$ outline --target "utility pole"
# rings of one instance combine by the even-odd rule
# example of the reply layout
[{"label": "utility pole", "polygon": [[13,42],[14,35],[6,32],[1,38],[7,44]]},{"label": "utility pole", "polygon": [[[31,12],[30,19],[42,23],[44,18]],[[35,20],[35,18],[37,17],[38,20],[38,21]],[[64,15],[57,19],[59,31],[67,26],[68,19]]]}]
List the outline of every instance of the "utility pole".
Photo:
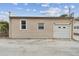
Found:
[{"label": "utility pole", "polygon": [[69,9],[69,17],[74,17],[74,12],[70,12],[72,11],[71,8],[72,7],[67,8]]},{"label": "utility pole", "polygon": [[11,12],[9,10],[8,14],[10,14],[8,16],[10,17],[11,16]]},{"label": "utility pole", "polygon": [[71,12],[71,7],[69,7],[69,17],[72,17],[71,25],[72,23],[71,27],[72,25],[71,30],[72,28],[71,35],[71,39],[74,40],[73,35],[74,35],[73,31],[73,27],[74,17],[74,12]]},{"label": "utility pole", "polygon": [[71,18],[72,18],[71,21],[71,38],[73,41],[73,34],[74,36],[73,29],[73,23],[74,17],[73,19],[74,15],[74,11],[73,13],[71,9],[73,8],[71,7],[72,6],[68,7],[68,17]]},{"label": "utility pole", "polygon": [[71,17],[71,8],[69,6],[69,17]]}]

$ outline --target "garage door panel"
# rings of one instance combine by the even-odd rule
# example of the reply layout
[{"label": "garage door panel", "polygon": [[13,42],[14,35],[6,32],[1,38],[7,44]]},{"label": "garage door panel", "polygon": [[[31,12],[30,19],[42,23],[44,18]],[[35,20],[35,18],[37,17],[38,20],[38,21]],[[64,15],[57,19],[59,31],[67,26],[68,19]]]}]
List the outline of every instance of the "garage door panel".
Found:
[{"label": "garage door panel", "polygon": [[54,25],[53,28],[53,37],[56,38],[70,38],[71,36],[71,31],[70,33],[71,29],[71,26],[69,25]]}]

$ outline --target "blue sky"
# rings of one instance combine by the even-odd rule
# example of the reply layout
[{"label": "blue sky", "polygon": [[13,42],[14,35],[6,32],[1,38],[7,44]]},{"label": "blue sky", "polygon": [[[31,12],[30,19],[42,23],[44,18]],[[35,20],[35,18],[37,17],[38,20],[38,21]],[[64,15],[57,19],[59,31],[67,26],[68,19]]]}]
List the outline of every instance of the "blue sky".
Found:
[{"label": "blue sky", "polygon": [[59,16],[63,14],[68,14],[69,10],[68,11],[69,6],[71,8],[71,12],[74,12],[75,13],[75,17],[78,17],[79,15],[79,4],[77,3],[0,3],[0,19],[3,20],[4,18],[4,20],[8,19],[8,12],[10,11],[11,12],[11,16]]}]

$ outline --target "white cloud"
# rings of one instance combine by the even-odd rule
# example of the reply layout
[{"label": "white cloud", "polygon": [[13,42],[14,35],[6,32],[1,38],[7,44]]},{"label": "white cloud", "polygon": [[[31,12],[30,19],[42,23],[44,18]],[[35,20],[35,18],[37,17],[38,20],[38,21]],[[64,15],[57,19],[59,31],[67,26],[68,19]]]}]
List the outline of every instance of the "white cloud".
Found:
[{"label": "white cloud", "polygon": [[30,11],[30,9],[26,9],[26,11]]},{"label": "white cloud", "polygon": [[0,21],[8,20],[6,15],[0,15]]},{"label": "white cloud", "polygon": [[29,4],[27,3],[23,4],[27,6]]},{"label": "white cloud", "polygon": [[68,14],[69,12],[69,10],[67,9],[61,9],[56,7],[54,8],[50,8],[47,10],[40,11],[41,14],[49,16],[59,16],[63,14]]},{"label": "white cloud", "polygon": [[16,16],[16,13],[15,12],[11,12],[11,15],[9,16]]},{"label": "white cloud", "polygon": [[7,16],[3,15],[0,15],[0,18],[5,18]]},{"label": "white cloud", "polygon": [[18,10],[22,10],[22,8],[21,7],[17,7]]},{"label": "white cloud", "polygon": [[[0,15],[3,15],[3,17],[6,16],[8,17],[9,16],[9,12],[3,11],[5,12],[1,11],[3,12],[0,12]],[[15,12],[11,12],[10,16],[15,16],[17,14]]]},{"label": "white cloud", "polygon": [[18,5],[18,3],[13,3],[13,5]]},{"label": "white cloud", "polygon": [[1,20],[5,21],[3,20],[8,21],[9,17],[9,12],[5,11],[1,11],[0,14],[0,20],[3,21]]},{"label": "white cloud", "polygon": [[34,12],[38,10],[34,9],[33,9]]},{"label": "white cloud", "polygon": [[72,9],[76,7],[73,5],[69,6],[64,6],[65,9],[72,8]]},{"label": "white cloud", "polygon": [[5,11],[1,11],[0,14],[3,14],[4,12]]},{"label": "white cloud", "polygon": [[39,12],[48,16],[59,16],[61,13],[61,9],[59,8],[48,8],[50,9],[43,11],[41,11]]},{"label": "white cloud", "polygon": [[0,14],[6,15],[10,14],[9,13],[5,11],[1,11]]},{"label": "white cloud", "polygon": [[69,13],[69,9],[65,9],[61,11],[63,12],[61,13],[68,14]]},{"label": "white cloud", "polygon": [[5,15],[9,15],[9,12],[5,12]]},{"label": "white cloud", "polygon": [[69,8],[67,7],[69,6],[64,6],[65,9]]},{"label": "white cloud", "polygon": [[71,8],[75,8],[75,6],[73,5],[71,5]]},{"label": "white cloud", "polygon": [[40,5],[43,7],[49,7],[49,4],[48,3],[44,3]]},{"label": "white cloud", "polygon": [[75,6],[73,5],[70,6],[64,6],[65,10],[64,8],[63,13],[68,14],[69,12],[69,7],[71,10],[71,12],[73,8],[74,10]]}]

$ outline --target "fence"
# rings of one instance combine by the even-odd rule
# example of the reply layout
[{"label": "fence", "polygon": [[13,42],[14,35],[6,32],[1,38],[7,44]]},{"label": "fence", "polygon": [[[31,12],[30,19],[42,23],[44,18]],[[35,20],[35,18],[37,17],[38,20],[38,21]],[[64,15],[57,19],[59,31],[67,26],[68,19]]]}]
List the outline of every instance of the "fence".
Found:
[{"label": "fence", "polygon": [[0,37],[9,37],[9,33],[5,32],[1,33],[0,32]]}]

